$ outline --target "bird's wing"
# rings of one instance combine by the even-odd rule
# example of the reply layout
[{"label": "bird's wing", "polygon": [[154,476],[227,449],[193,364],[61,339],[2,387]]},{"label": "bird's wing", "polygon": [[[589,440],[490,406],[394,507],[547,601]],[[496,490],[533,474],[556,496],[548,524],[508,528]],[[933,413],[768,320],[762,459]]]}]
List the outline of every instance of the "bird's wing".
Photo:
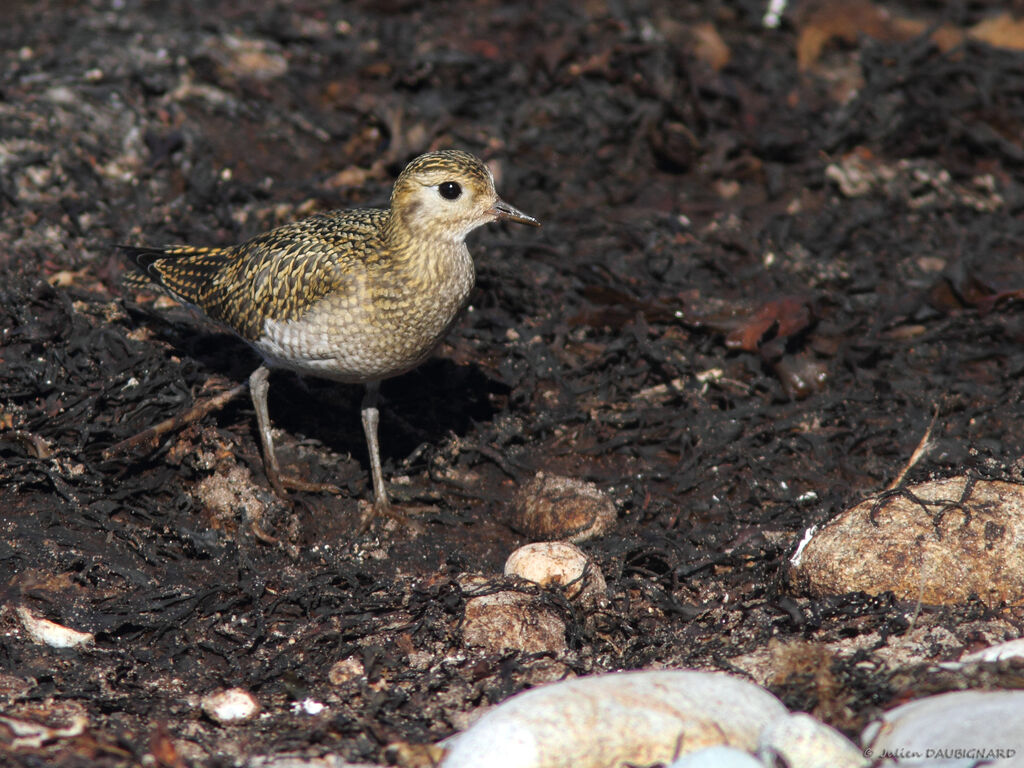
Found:
[{"label": "bird's wing", "polygon": [[383,250],[381,235],[387,211],[369,209],[320,214],[274,229],[239,245],[223,248],[199,248],[188,246],[164,248],[125,248],[129,259],[152,280],[180,300],[197,306],[210,317],[225,324],[250,341],[259,339],[266,318],[285,321],[299,318],[312,306],[326,296],[357,290],[367,267],[372,264]]}]

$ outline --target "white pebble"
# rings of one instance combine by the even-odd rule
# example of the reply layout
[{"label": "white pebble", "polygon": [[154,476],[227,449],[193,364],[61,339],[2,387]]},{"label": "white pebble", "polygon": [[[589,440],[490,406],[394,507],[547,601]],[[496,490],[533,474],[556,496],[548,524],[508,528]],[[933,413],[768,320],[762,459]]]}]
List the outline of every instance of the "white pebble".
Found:
[{"label": "white pebble", "polygon": [[293,713],[297,714],[302,713],[310,715],[318,715],[327,707],[322,703],[311,698],[307,698],[299,702],[293,702],[292,707]]},{"label": "white pebble", "polygon": [[752,683],[726,674],[685,670],[668,670],[608,674],[576,679],[537,688],[518,695],[483,715],[471,728],[441,743],[447,749],[440,768],[565,768],[602,768],[630,763],[640,765],[672,762],[683,749],[687,752],[717,745],[733,746],[752,752],[756,747],[760,733],[770,722],[788,713],[784,705],[769,692]]},{"label": "white pebble", "polygon": [[505,576],[516,576],[543,586],[556,586],[565,588],[567,597],[571,599],[580,598],[583,603],[595,603],[606,597],[606,583],[599,569],[580,548],[567,542],[552,541],[527,544],[513,551],[505,563],[504,572]]},{"label": "white pebble", "polygon": [[747,752],[732,747],[716,746],[689,753],[681,757],[671,764],[670,768],[765,768],[765,764]]},{"label": "white pebble", "polygon": [[861,735],[861,743],[876,756],[889,754],[906,756],[897,763],[901,766],[933,765],[937,759],[945,766],[967,767],[983,764],[991,768],[1009,768],[1020,765],[1024,755],[1024,691],[987,691],[971,690],[947,693],[916,700],[888,711],[867,726]]},{"label": "white pebble", "polygon": [[805,713],[797,713],[776,719],[761,734],[758,755],[765,764],[772,765],[779,763],[795,768],[861,768],[869,763],[860,749],[839,732]]},{"label": "white pebble", "polygon": [[993,645],[978,651],[962,656],[960,660],[961,664],[973,662],[995,662],[1013,658],[1019,658],[1024,657],[1024,637]]},{"label": "white pebble", "polygon": [[254,696],[246,690],[239,688],[233,688],[214,692],[203,697],[201,704],[203,710],[210,718],[219,723],[224,724],[244,723],[253,719],[259,713],[259,705]]}]

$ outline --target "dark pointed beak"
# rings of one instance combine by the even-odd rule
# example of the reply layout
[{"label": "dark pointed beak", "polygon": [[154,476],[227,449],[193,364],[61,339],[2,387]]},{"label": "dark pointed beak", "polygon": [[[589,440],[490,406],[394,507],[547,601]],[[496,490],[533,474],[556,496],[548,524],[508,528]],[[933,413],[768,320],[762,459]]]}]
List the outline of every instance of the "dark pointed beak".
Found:
[{"label": "dark pointed beak", "polygon": [[517,209],[500,199],[492,206],[489,212],[493,214],[496,219],[502,219],[538,227],[541,225],[539,221]]}]

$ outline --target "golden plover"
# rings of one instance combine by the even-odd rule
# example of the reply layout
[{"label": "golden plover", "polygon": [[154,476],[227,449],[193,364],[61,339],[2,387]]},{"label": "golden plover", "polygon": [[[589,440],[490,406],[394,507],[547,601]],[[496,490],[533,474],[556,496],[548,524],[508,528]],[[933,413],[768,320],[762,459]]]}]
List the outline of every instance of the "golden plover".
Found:
[{"label": "golden plover", "polygon": [[309,489],[315,486],[282,476],[274,449],[267,402],[269,368],[279,368],[367,386],[361,413],[369,453],[376,508],[379,512],[390,507],[380,465],[377,400],[380,381],[403,373],[420,364],[438,344],[466,302],[476,279],[473,262],[464,240],[476,227],[501,219],[537,226],[540,222],[499,199],[490,171],[477,157],[463,151],[443,150],[420,155],[407,165],[395,182],[388,209],[363,209],[323,213],[271,230],[239,245],[223,247],[125,247],[128,257],[146,276],[178,300],[194,306],[244,339],[259,352],[264,362],[248,379],[261,438],[267,478],[278,496],[285,497],[284,486]]}]

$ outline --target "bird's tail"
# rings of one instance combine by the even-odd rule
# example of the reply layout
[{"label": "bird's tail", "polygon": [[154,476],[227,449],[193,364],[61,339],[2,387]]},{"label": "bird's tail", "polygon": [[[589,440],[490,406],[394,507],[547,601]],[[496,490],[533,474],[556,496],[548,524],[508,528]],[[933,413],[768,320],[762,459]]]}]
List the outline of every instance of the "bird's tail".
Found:
[{"label": "bird's tail", "polygon": [[179,301],[202,306],[204,294],[209,290],[213,278],[229,259],[226,249],[188,246],[142,247],[118,245],[140,273],[125,276],[124,283],[135,288],[141,288],[153,283],[163,288]]}]

